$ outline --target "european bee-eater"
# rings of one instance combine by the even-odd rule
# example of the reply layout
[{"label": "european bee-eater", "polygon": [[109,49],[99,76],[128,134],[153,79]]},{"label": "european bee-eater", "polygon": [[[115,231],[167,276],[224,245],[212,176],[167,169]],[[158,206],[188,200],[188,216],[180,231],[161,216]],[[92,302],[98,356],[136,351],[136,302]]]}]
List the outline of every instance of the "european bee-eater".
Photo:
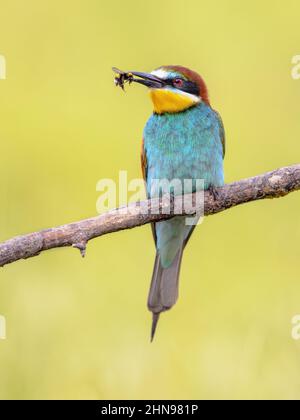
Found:
[{"label": "european bee-eater", "polygon": [[[184,189],[184,193],[194,192],[197,187],[193,180],[204,179],[204,189],[214,189],[224,185],[223,160],[225,153],[225,137],[223,124],[219,114],[210,106],[207,87],[201,76],[188,68],[176,65],[169,65],[158,68],[150,73],[133,72],[122,74],[122,81],[137,82],[148,87],[153,105],[153,113],[147,122],[144,131],[142,150],[142,170],[146,182],[147,194],[150,199],[171,191],[164,191],[161,183],[158,188],[153,188],[153,180],[192,180],[190,190]],[[179,274],[183,251],[192,233],[194,226],[186,226],[186,216],[176,216],[170,220],[154,223],[152,228],[156,249],[156,257],[148,300],[148,307],[153,316],[151,335],[151,341],[153,339],[160,313],[169,309],[177,302],[178,294]],[[183,190],[175,186],[171,192],[175,195],[181,195]]]}]

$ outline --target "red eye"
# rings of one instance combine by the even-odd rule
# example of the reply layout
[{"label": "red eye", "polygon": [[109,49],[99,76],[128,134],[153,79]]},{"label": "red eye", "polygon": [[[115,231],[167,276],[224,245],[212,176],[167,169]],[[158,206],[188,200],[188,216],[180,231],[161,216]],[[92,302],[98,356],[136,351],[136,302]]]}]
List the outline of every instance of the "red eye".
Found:
[{"label": "red eye", "polygon": [[178,78],[176,78],[175,80],[174,78],[173,84],[175,87],[180,88],[182,87],[184,83],[182,79]]}]

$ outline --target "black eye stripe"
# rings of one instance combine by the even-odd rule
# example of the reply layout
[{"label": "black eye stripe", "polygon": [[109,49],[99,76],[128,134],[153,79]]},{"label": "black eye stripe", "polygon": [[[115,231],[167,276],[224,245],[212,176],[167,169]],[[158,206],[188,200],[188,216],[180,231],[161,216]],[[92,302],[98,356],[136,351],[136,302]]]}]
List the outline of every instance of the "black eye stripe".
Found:
[{"label": "black eye stripe", "polygon": [[194,82],[189,81],[185,82],[183,87],[186,92],[198,96],[200,94],[198,85]]},{"label": "black eye stripe", "polygon": [[[166,84],[172,86],[173,86],[174,79],[175,80],[179,79],[179,78],[179,77],[174,78],[176,79],[172,78],[165,79]],[[182,79],[179,80],[181,80],[185,81]]]},{"label": "black eye stripe", "polygon": [[178,77],[174,78],[176,79],[172,78],[166,79],[165,81],[167,85],[174,87],[173,82],[175,81],[173,80],[179,79],[183,81],[183,85],[180,88],[180,90],[198,96],[200,95],[199,89],[198,85],[194,82]]}]

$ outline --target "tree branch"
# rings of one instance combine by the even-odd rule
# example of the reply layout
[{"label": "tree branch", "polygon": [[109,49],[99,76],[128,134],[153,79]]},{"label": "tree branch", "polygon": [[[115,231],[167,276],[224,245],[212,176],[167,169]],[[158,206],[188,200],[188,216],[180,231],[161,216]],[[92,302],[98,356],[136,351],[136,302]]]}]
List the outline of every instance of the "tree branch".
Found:
[{"label": "tree branch", "polygon": [[[26,259],[37,255],[46,250],[61,247],[72,246],[79,249],[82,255],[85,256],[86,245],[89,240],[110,233],[143,225],[149,223],[168,219],[174,216],[172,209],[182,201],[182,197],[175,197],[172,204],[164,197],[160,199],[154,199],[145,201],[138,204],[134,203],[126,207],[120,208],[92,218],[54,228],[16,237],[0,244],[0,267],[21,259]],[[300,189],[300,163],[257,176],[226,185],[219,189],[216,198],[210,191],[205,191],[204,210],[204,215],[211,215],[247,202],[269,198],[278,198]],[[185,195],[185,207],[182,215],[195,215],[195,194]]]}]

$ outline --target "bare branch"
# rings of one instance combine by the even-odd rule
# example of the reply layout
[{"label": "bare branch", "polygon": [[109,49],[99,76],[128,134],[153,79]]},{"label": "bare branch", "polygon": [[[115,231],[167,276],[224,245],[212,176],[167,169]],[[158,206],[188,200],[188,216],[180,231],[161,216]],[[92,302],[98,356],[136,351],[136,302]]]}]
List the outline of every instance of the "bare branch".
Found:
[{"label": "bare branch", "polygon": [[[156,221],[168,219],[174,216],[171,210],[172,204],[176,207],[176,203],[182,202],[182,197],[176,197],[172,203],[162,197],[161,201],[157,199],[148,200],[138,204],[134,203],[128,206],[108,212],[99,216],[54,228],[16,237],[0,244],[0,267],[21,259],[26,259],[37,255],[43,251],[54,248],[72,246],[79,249],[83,257],[85,255],[86,245],[89,240],[110,233],[139,226]],[[205,192],[205,202],[204,211],[205,215],[211,215],[247,202],[269,198],[278,198],[300,189],[300,164],[279,169],[274,171],[226,185],[218,190],[218,195],[216,199],[209,191]],[[191,194],[184,197],[187,203],[184,210],[183,215],[195,215],[195,196]]]}]

